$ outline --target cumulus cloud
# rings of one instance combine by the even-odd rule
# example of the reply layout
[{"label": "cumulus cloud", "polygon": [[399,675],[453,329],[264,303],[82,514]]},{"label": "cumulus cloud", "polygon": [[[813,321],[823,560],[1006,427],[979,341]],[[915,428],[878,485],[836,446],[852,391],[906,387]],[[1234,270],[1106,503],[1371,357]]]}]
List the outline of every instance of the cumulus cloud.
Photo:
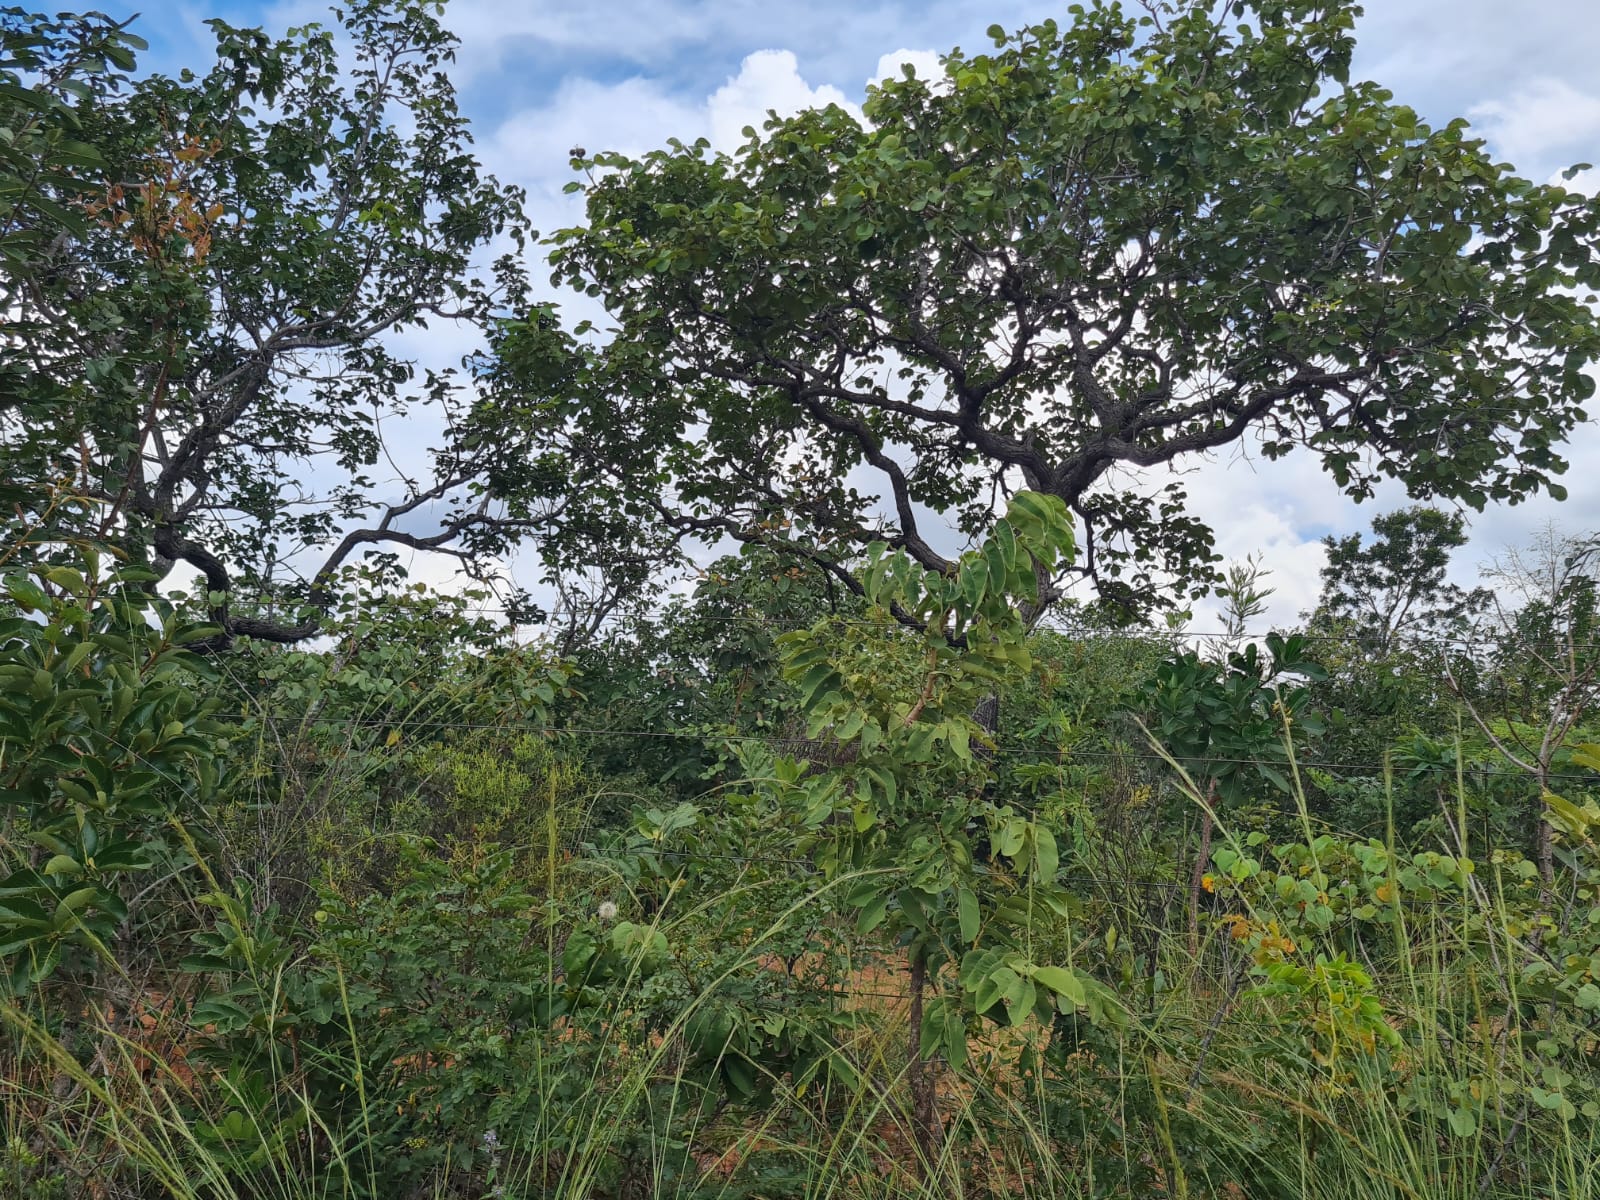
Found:
[{"label": "cumulus cloud", "polygon": [[569,153],[574,148],[637,154],[664,144],[669,136],[691,138],[699,133],[703,123],[698,109],[671,96],[656,82],[637,76],[609,84],[581,77],[564,80],[549,104],[520,111],[502,122],[480,147],[484,162],[503,177],[528,185],[556,178],[570,178]]},{"label": "cumulus cloud", "polygon": [[1553,155],[1582,153],[1587,146],[1591,155],[1600,138],[1600,96],[1583,92],[1564,80],[1539,77],[1504,98],[1479,103],[1467,113],[1496,153],[1517,163],[1543,163]]},{"label": "cumulus cloud", "polygon": [[[564,194],[570,148],[638,154],[677,139],[708,138],[718,150],[738,147],[744,126],[762,127],[769,109],[785,116],[811,106],[839,103],[858,116],[859,84],[898,76],[904,62],[928,80],[941,74],[936,51],[905,47],[909,39],[940,47],[982,48],[981,26],[994,19],[1010,27],[1055,11],[1041,0],[998,0],[998,9],[980,14],[954,0],[892,1],[871,5],[764,6],[747,0],[621,0],[598,19],[592,6],[559,0],[535,8],[492,0],[453,0],[445,21],[464,38],[455,76],[480,136],[479,155],[493,173],[527,188],[534,225],[546,231],[582,220],[580,200]],[[1600,24],[1587,19],[1590,0],[1546,0],[1535,6],[1508,6],[1501,0],[1461,0],[1451,15],[1459,36],[1438,38],[1436,0],[1385,0],[1364,19],[1357,73],[1375,77],[1436,123],[1466,111],[1496,153],[1538,179],[1576,159],[1600,162],[1600,99],[1587,73],[1600,45]],[[1387,486],[1377,500],[1359,507],[1343,496],[1308,454],[1273,463],[1237,455],[1217,456],[1186,477],[1193,512],[1217,529],[1219,551],[1232,560],[1262,552],[1276,591],[1263,625],[1290,621],[1316,599],[1323,533],[1365,529],[1374,514],[1408,502],[1401,488]],[[1458,574],[1470,579],[1475,563],[1527,538],[1546,519],[1577,527],[1600,510],[1600,438],[1587,426],[1570,446],[1572,500],[1562,506],[1543,497],[1516,507],[1497,507],[1478,517]],[[449,333],[417,336],[414,349],[426,361],[453,361],[462,348]],[[282,0],[278,15],[326,20],[326,0]],[[569,319],[603,317],[594,301],[568,295],[560,298]],[[425,417],[407,431],[421,448],[433,439]],[[1568,186],[1600,191],[1600,171],[1586,173]],[[1197,629],[1216,620],[1208,605],[1195,617]]]},{"label": "cumulus cloud", "polygon": [[712,94],[706,104],[707,135],[716,149],[729,150],[746,141],[742,131],[746,126],[761,130],[770,110],[783,118],[808,109],[837,105],[861,119],[860,108],[831,84],[812,87],[801,76],[797,58],[793,51],[766,49],[745,56],[738,73]]},{"label": "cumulus cloud", "polygon": [[[1326,558],[1320,538],[1330,530],[1342,530],[1351,524],[1355,506],[1323,472],[1312,454],[1298,451],[1281,460],[1267,460],[1241,445],[1226,451],[1184,459],[1170,467],[1124,472],[1145,489],[1155,489],[1179,474],[1186,492],[1188,512],[1213,528],[1216,550],[1226,562],[1241,562],[1255,555],[1264,569],[1262,583],[1273,590],[1264,614],[1251,623],[1253,631],[1292,626],[1300,613],[1313,608],[1320,590],[1319,571]],[[1209,598],[1194,605],[1191,628],[1203,632],[1221,629],[1221,604]]]},{"label": "cumulus cloud", "polygon": [[902,48],[880,57],[872,74],[867,82],[871,84],[887,79],[899,79],[902,75],[902,67],[908,64],[912,66],[918,78],[927,81],[937,81],[943,78],[944,72],[939,53],[932,50]]},{"label": "cumulus cloud", "polygon": [[673,136],[687,143],[706,136],[717,150],[730,150],[742,143],[744,126],[762,127],[770,110],[786,117],[808,108],[837,104],[859,118],[861,109],[840,90],[828,85],[812,86],[802,77],[795,53],[787,50],[759,50],[744,57],[739,70],[698,104],[669,91],[658,81],[639,76],[609,83],[581,77],[565,80],[548,103],[519,111],[502,122],[479,146],[484,163],[499,176],[535,190],[554,183],[557,191],[570,177],[569,150],[616,151],[634,156],[662,146]]},{"label": "cumulus cloud", "polygon": [[[849,86],[869,63],[878,47],[891,46],[910,28],[940,47],[978,38],[991,20],[1012,26],[1039,20],[1057,11],[1047,0],[1001,0],[980,14],[962,0],[891,0],[866,6],[827,0],[808,5],[761,4],[747,0],[614,0],[599,18],[593,5],[579,0],[552,0],[540,5],[507,4],[505,0],[452,0],[446,22],[462,39],[457,75],[470,82],[492,77],[520,58],[563,56],[631,64],[631,68],[667,75],[675,62],[693,55],[705,58],[764,45],[789,47],[814,67],[813,76]],[[287,0],[298,7],[322,0]]]},{"label": "cumulus cloud", "polygon": [[1565,178],[1564,173],[1559,173],[1550,181],[1559,183],[1566,188],[1592,196],[1600,194],[1600,167],[1591,167],[1579,172],[1570,179]]},{"label": "cumulus cloud", "polygon": [[829,85],[813,86],[802,76],[797,56],[789,50],[760,50],[745,56],[738,71],[698,102],[668,89],[661,81],[637,75],[609,83],[579,76],[564,80],[547,103],[522,109],[506,118],[479,142],[479,155],[486,168],[502,180],[527,189],[529,214],[536,228],[547,231],[572,225],[582,220],[581,197],[562,190],[572,178],[570,151],[581,148],[590,154],[611,150],[634,156],[662,147],[673,137],[688,143],[705,136],[716,150],[731,151],[744,142],[744,127],[761,128],[772,110],[785,117],[808,108],[837,104],[860,120],[860,108],[840,90]]}]

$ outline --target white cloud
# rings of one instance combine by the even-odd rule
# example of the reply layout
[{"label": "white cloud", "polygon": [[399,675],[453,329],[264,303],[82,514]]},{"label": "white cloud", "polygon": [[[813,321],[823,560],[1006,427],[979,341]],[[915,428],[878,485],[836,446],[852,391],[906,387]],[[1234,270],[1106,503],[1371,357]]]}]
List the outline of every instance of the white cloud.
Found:
[{"label": "white cloud", "polygon": [[[478,152],[485,168],[503,182],[517,185],[527,190],[526,212],[532,225],[544,235],[583,222],[582,194],[566,194],[564,186],[577,177],[570,167],[570,151],[581,148],[587,152],[615,151],[635,156],[664,145],[673,136],[690,142],[705,131],[704,109],[668,94],[656,81],[636,77],[609,84],[579,77],[564,81],[549,104],[516,112],[479,141]],[[570,325],[585,319],[604,323],[604,312],[598,302],[571,292],[557,293],[548,283],[549,271],[540,260],[541,250],[530,254],[529,267],[537,299],[559,299]]]},{"label": "white cloud", "polygon": [[[1342,529],[1353,523],[1356,508],[1308,452],[1298,451],[1281,460],[1267,460],[1239,445],[1225,452],[1184,460],[1176,466],[1188,496],[1187,511],[1214,529],[1216,550],[1226,562],[1240,562],[1257,555],[1263,570],[1262,584],[1272,589],[1265,614],[1250,623],[1251,632],[1293,626],[1302,612],[1313,608],[1320,590],[1320,569],[1326,557],[1320,538],[1328,529]],[[1196,603],[1191,628],[1206,633],[1222,628],[1221,605],[1212,597]],[[1173,476],[1173,467],[1128,473],[1146,487],[1160,486]]]},{"label": "white cloud", "polygon": [[1600,96],[1582,92],[1564,80],[1539,77],[1506,98],[1484,102],[1469,109],[1468,116],[1487,138],[1496,154],[1517,163],[1533,163],[1562,152],[1576,152],[1600,142]]},{"label": "white cloud", "polygon": [[1600,195],[1600,167],[1591,167],[1579,172],[1570,179],[1564,178],[1563,172],[1557,172],[1549,181],[1571,190],[1591,196]]},{"label": "white cloud", "polygon": [[[858,77],[878,47],[893,45],[910,30],[942,47],[965,41],[983,45],[982,28],[994,19],[1010,26],[1044,18],[1055,10],[1043,0],[1001,0],[980,18],[963,0],[897,0],[865,5],[826,0],[810,5],[761,3],[757,0],[614,0],[602,10],[580,0],[552,0],[536,5],[499,0],[452,0],[445,21],[462,39],[455,72],[458,80],[481,81],[513,67],[519,56],[555,54],[627,63],[652,74],[697,54],[704,57],[766,45],[791,47],[831,81],[847,83]],[[323,0],[292,0],[299,5],[318,4]]]},{"label": "white cloud", "polygon": [[[741,131],[745,126],[762,127],[770,110],[784,117],[810,107],[839,104],[860,119],[860,108],[832,86],[813,87],[800,75],[797,57],[788,50],[761,50],[746,56],[738,72],[698,103],[668,91],[659,81],[637,76],[608,84],[582,77],[565,80],[547,104],[514,113],[479,142],[479,155],[486,169],[504,181],[528,190],[527,212],[535,228],[547,232],[579,223],[583,216],[581,195],[565,193],[564,186],[575,177],[569,165],[571,150],[580,149],[592,154],[608,150],[634,156],[664,147],[671,137],[688,143],[705,136],[717,150],[731,151],[746,140]],[[599,319],[599,310],[579,297],[561,298],[570,315]],[[534,267],[535,280],[542,281],[543,270]]]},{"label": "white cloud", "polygon": [[860,109],[838,89],[828,84],[813,88],[800,76],[797,57],[792,51],[767,49],[745,56],[738,73],[709,97],[706,106],[710,141],[718,150],[731,150],[747,140],[741,130],[748,126],[760,131],[771,110],[780,117],[787,117],[807,109],[838,105],[860,119]]},{"label": "white cloud", "polygon": [[703,130],[703,118],[696,108],[670,95],[656,82],[635,76],[612,84],[574,77],[562,82],[550,104],[516,113],[501,123],[479,148],[486,165],[501,177],[529,186],[570,179],[569,152],[576,147],[590,152],[615,151],[636,155],[660,146],[672,135],[691,140]]},{"label": "white cloud", "polygon": [[837,104],[859,118],[861,110],[838,89],[828,85],[813,87],[801,76],[796,56],[789,50],[760,50],[745,57],[738,72],[698,104],[668,92],[658,81],[636,76],[612,84],[579,77],[564,81],[548,104],[518,112],[501,123],[479,146],[485,165],[504,180],[513,181],[534,190],[559,192],[570,177],[569,152],[575,148],[637,155],[661,147],[673,136],[687,143],[706,136],[717,150],[733,150],[745,140],[741,131],[746,126],[762,127],[770,110],[786,117],[808,108]]},{"label": "white cloud", "polygon": [[[452,0],[445,22],[464,38],[454,80],[471,88],[463,102],[490,106],[474,110],[484,164],[502,179],[527,187],[533,224],[546,231],[582,220],[579,198],[563,194],[571,147],[640,154],[677,137],[687,142],[704,135],[723,151],[740,145],[745,125],[761,128],[769,109],[785,116],[810,106],[837,102],[856,114],[854,85],[873,63],[870,81],[897,76],[906,61],[925,79],[939,77],[938,54],[928,49],[878,50],[909,41],[984,49],[971,6],[936,0],[915,7],[896,0],[873,6],[757,4],[752,0],[621,0],[603,12],[565,0],[537,7],[496,0]],[[1438,0],[1385,0],[1364,19],[1357,74],[1371,74],[1436,123],[1470,108],[1470,115],[1495,152],[1538,178],[1574,160],[1600,161],[1600,100],[1588,69],[1600,42],[1600,23],[1587,19],[1590,0],[1542,0],[1531,6],[1504,5],[1503,0],[1461,0],[1452,16],[1458,36],[1437,39]],[[1315,601],[1323,557],[1321,533],[1367,528],[1372,516],[1408,502],[1401,488],[1386,485],[1377,500],[1359,507],[1344,496],[1308,454],[1273,463],[1231,455],[1208,461],[1186,478],[1193,513],[1216,528],[1220,553],[1233,560],[1261,551],[1276,593],[1262,625],[1287,622]],[[1475,519],[1472,544],[1461,553],[1457,575],[1470,582],[1476,563],[1526,539],[1547,518],[1577,529],[1600,513],[1600,443],[1592,425],[1579,430],[1569,448],[1571,501],[1560,505],[1543,496],[1519,507],[1496,506]],[[1000,9],[984,16],[1010,26],[1045,13],[1038,0],[997,0]],[[452,360],[462,347],[442,333],[416,339],[415,352],[429,361]],[[278,13],[326,20],[325,0],[287,0]],[[406,432],[418,445],[402,462],[408,471],[435,432],[421,416]],[[601,316],[595,301],[561,296],[569,320]],[[540,102],[489,126],[485,120],[535,95]],[[1589,172],[1567,186],[1600,191],[1600,172]],[[1196,617],[1195,628],[1215,627],[1215,608],[1208,603]],[[759,46],[786,46],[748,53],[730,76],[734,55]],[[567,78],[549,90],[551,64]]]},{"label": "white cloud", "polygon": [[940,54],[932,50],[903,48],[880,57],[872,75],[867,82],[871,84],[887,79],[898,79],[902,77],[902,65],[909,64],[913,67],[918,78],[922,80],[936,82],[944,78],[944,69],[940,61]]}]

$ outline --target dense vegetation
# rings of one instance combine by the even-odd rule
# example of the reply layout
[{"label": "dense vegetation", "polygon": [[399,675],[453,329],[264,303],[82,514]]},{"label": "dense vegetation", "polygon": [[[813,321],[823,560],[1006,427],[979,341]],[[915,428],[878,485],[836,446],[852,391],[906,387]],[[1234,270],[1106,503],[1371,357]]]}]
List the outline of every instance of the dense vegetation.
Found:
[{"label": "dense vegetation", "polygon": [[[1515,177],[1457,122],[1433,130],[1374,84],[1348,83],[1353,4],[1096,5],[872,90],[863,126],[837,108],[771,121],[731,157],[679,143],[640,160],[574,151],[588,220],[545,243],[557,278],[603,300],[614,327],[575,327],[530,298],[522,198],[479,171],[448,80],[453,40],[423,0],[357,0],[332,32],[216,29],[216,63],[171,78],[138,72],[136,34],[104,19],[0,10],[0,399],[5,527],[0,539],[0,1190],[23,1199],[472,1197],[1590,1197],[1600,1179],[1600,534],[1555,531],[1486,565],[1477,590],[1449,582],[1470,507],[1554,490],[1600,354],[1600,201]],[[1128,485],[1129,473],[1239,441],[1314,456],[1354,495],[1400,478],[1418,502],[1328,544],[1320,603],[1292,629],[1261,630],[1272,563],[1221,564],[1179,492]],[[454,372],[420,372],[392,347],[432,319],[478,329],[483,347]],[[553,611],[495,588],[496,557],[536,534]],[[453,554],[479,584],[443,594],[407,581],[397,550]],[[436,422],[427,462],[386,439],[404,414]],[[1225,628],[1191,628],[1190,600],[1220,596]]]}]

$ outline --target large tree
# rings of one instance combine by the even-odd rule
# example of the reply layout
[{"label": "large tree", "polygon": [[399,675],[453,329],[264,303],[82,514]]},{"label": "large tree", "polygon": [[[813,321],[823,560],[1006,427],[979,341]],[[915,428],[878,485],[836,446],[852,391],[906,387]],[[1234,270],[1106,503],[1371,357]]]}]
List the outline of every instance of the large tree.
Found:
[{"label": "large tree", "polygon": [[[10,133],[0,153],[0,299],[8,317],[0,348],[0,453],[23,520],[48,536],[97,535],[165,572],[182,563],[201,574],[222,639],[238,634],[289,642],[314,634],[339,567],[370,548],[451,552],[478,569],[524,525],[477,489],[489,448],[466,446],[456,432],[474,393],[454,371],[419,373],[394,341],[436,322],[474,330],[525,305],[523,273],[513,253],[480,272],[475,261],[497,242],[511,251],[525,236],[519,195],[480,173],[448,76],[454,44],[426,0],[356,0],[342,8],[338,32],[309,25],[280,38],[214,21],[216,62],[200,72],[133,77],[135,40],[100,16],[45,18],[10,10],[0,16],[0,124]],[[420,416],[439,429],[429,460],[403,457],[394,432]]]},{"label": "large tree", "polygon": [[1367,654],[1385,656],[1405,643],[1445,642],[1462,639],[1493,598],[1486,588],[1465,589],[1446,580],[1452,553],[1466,544],[1465,518],[1460,514],[1420,505],[1376,516],[1371,523],[1373,538],[1365,541],[1360,533],[1322,539],[1328,557],[1321,572],[1322,592],[1312,618],[1313,629],[1351,636]]},{"label": "large tree", "polygon": [[555,402],[515,383],[520,370],[543,370],[563,348],[544,323],[509,329],[500,347],[504,394],[492,428],[527,427],[536,459],[557,438],[571,484],[570,527],[762,542],[808,556],[849,581],[849,563],[870,538],[885,537],[927,567],[949,572],[954,553],[940,516],[970,537],[989,526],[999,494],[1023,486],[1060,497],[1077,513],[1082,551],[1077,564],[1116,610],[1133,613],[1214,582],[1216,557],[1172,470],[1237,442],[1276,458],[1302,446],[1358,498],[1389,476],[1415,494],[1479,505],[1558,488],[1561,440],[1583,418],[1600,328],[1582,293],[1599,282],[1600,203],[1571,191],[1527,182],[1493,160],[1460,120],[1432,128],[1375,83],[1347,83],[1357,6],[1350,2],[1152,3],[1138,13],[1105,2],[995,40],[992,54],[946,56],[940,77],[891,79],[869,90],[864,123],[836,106],[769,122],[731,155],[677,142],[637,159],[575,151],[588,222],[558,237],[557,276],[603,301],[612,321],[582,389]]},{"label": "large tree", "polygon": [[1555,777],[1557,768],[1569,763],[1574,743],[1590,740],[1581,734],[1600,709],[1600,534],[1567,535],[1549,526],[1526,549],[1509,551],[1482,571],[1494,586],[1477,626],[1485,641],[1476,658],[1459,663],[1446,657],[1446,680],[1475,725],[1500,755],[1534,784],[1531,801],[1535,856],[1547,885],[1554,876],[1553,830],[1546,812],[1546,796],[1563,785]]}]

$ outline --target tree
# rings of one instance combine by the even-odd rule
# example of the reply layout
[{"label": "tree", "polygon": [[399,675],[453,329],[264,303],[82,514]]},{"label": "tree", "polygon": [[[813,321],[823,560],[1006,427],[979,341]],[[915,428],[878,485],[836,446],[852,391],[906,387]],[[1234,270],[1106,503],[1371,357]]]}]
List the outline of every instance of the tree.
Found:
[{"label": "tree", "polygon": [[1546,886],[1555,877],[1553,832],[1546,808],[1556,770],[1571,756],[1573,736],[1600,705],[1600,535],[1568,536],[1551,527],[1526,550],[1512,550],[1483,571],[1494,584],[1493,607],[1481,623],[1495,641],[1477,661],[1445,659],[1447,681],[1475,725],[1508,763],[1527,774],[1536,785],[1532,809],[1535,858]]},{"label": "tree", "polygon": [[148,897],[154,886],[134,887],[142,873],[181,872],[190,864],[184,824],[200,816],[223,776],[214,752],[219,736],[215,699],[204,694],[217,673],[190,649],[199,633],[168,602],[147,592],[148,570],[120,563],[91,542],[55,547],[52,560],[19,566],[38,531],[24,531],[0,541],[0,888],[0,994],[26,997],[40,981],[64,965],[80,984],[115,985],[111,945],[127,922],[148,917],[137,897]]},{"label": "tree", "polygon": [[[96,502],[87,529],[62,528],[62,537],[97,534],[165,573],[180,562],[200,572],[222,640],[240,633],[288,643],[314,634],[339,565],[373,547],[453,553],[475,570],[524,526],[479,486],[492,445],[470,447],[456,433],[473,394],[454,371],[418,373],[385,339],[441,321],[479,329],[504,312],[525,307],[522,269],[509,253],[480,275],[471,260],[498,238],[518,246],[526,234],[518,194],[480,173],[447,76],[454,44],[424,0],[358,0],[341,11],[342,38],[312,25],[278,39],[213,20],[218,60],[208,72],[130,79],[132,39],[105,19],[4,15],[0,121],[42,159],[0,155],[7,199],[0,236],[0,296],[9,318],[0,350],[0,428],[7,474],[41,512],[55,485]],[[431,406],[444,426],[429,464],[404,462],[389,438],[395,425]]]},{"label": "tree", "polygon": [[539,321],[506,330],[497,350],[505,395],[487,411],[499,429],[522,423],[536,457],[552,438],[564,447],[574,492],[559,527],[610,515],[676,537],[757,541],[811,557],[857,588],[849,561],[877,536],[941,573],[952,569],[934,513],[976,540],[992,518],[996,495],[1020,486],[1062,498],[1077,515],[1083,551],[1075,565],[1121,613],[1154,608],[1172,588],[1198,593],[1215,580],[1211,531],[1186,511],[1182,486],[1152,473],[1245,440],[1274,459],[1303,446],[1355,497],[1393,476],[1418,495],[1481,505],[1558,487],[1560,439],[1582,419],[1600,327],[1579,291],[1599,283],[1600,203],[1559,187],[1533,185],[1493,161],[1461,120],[1432,129],[1375,83],[1347,83],[1356,4],[1256,0],[1216,11],[1161,1],[1139,16],[1102,2],[996,40],[993,54],[946,56],[941,77],[891,79],[869,90],[865,125],[835,106],[769,122],[732,155],[678,142],[639,158],[578,154],[588,223],[557,235],[556,276],[604,301],[615,323],[582,388],[557,403],[515,381],[558,350]]},{"label": "tree", "polygon": [[741,554],[724,556],[710,563],[691,594],[671,597],[657,609],[633,604],[587,630],[570,630],[555,641],[555,649],[570,660],[583,681],[581,698],[560,716],[584,728],[703,730],[707,741],[625,735],[592,739],[586,748],[589,761],[611,777],[634,775],[699,791],[725,751],[717,734],[774,739],[796,753],[806,746],[791,690],[782,682],[776,638],[782,631],[810,626],[822,613],[846,617],[859,613],[859,602],[825,576],[758,546],[746,546]]},{"label": "tree", "polygon": [[1369,654],[1384,656],[1411,640],[1460,636],[1492,600],[1487,588],[1464,589],[1445,580],[1452,552],[1466,544],[1464,517],[1425,506],[1415,506],[1375,517],[1372,522],[1373,538],[1364,544],[1361,534],[1323,538],[1328,558],[1321,572],[1323,591],[1312,620],[1314,626],[1350,632]]},{"label": "tree", "polygon": [[[1316,682],[1326,677],[1322,666],[1310,660],[1305,637],[1272,633],[1265,638],[1266,653],[1254,641],[1239,650],[1228,650],[1222,661],[1208,661],[1190,650],[1161,663],[1140,696],[1150,718],[1149,731],[1159,752],[1171,756],[1208,795],[1193,794],[1201,809],[1200,841],[1189,884],[1189,933],[1191,949],[1198,950],[1198,904],[1210,853],[1219,800],[1236,807],[1262,782],[1291,795],[1289,741],[1299,733],[1320,731],[1320,720],[1304,710],[1312,692],[1301,680]],[[1254,578],[1244,578],[1245,589],[1253,588]]]},{"label": "tree", "polygon": [[[906,948],[909,971],[909,1071],[914,1129],[924,1170],[937,1160],[940,1128],[931,1059],[941,1052],[954,1067],[966,1060],[968,1026],[985,1019],[1019,1025],[1031,1014],[1048,1021],[1054,1012],[1101,1011],[1103,996],[1069,968],[1033,961],[1031,926],[1069,911],[1058,877],[1059,855],[1053,831],[989,797],[993,760],[977,752],[990,735],[973,717],[974,706],[1004,675],[1031,669],[1022,605],[1037,601],[1039,573],[1075,551],[1066,508],[1058,499],[1022,491],[979,546],[963,555],[951,575],[927,570],[902,549],[873,544],[864,575],[868,619],[847,634],[836,616],[781,637],[784,675],[796,686],[811,736],[829,735],[849,751],[836,765],[809,774],[797,799],[807,833],[800,843],[828,878],[855,877],[845,902],[859,910],[856,927],[862,935],[883,926]],[[954,966],[960,994],[923,997],[945,966]],[[896,611],[923,632],[911,635],[890,618]],[[986,864],[974,850],[981,838],[993,849]]]}]

